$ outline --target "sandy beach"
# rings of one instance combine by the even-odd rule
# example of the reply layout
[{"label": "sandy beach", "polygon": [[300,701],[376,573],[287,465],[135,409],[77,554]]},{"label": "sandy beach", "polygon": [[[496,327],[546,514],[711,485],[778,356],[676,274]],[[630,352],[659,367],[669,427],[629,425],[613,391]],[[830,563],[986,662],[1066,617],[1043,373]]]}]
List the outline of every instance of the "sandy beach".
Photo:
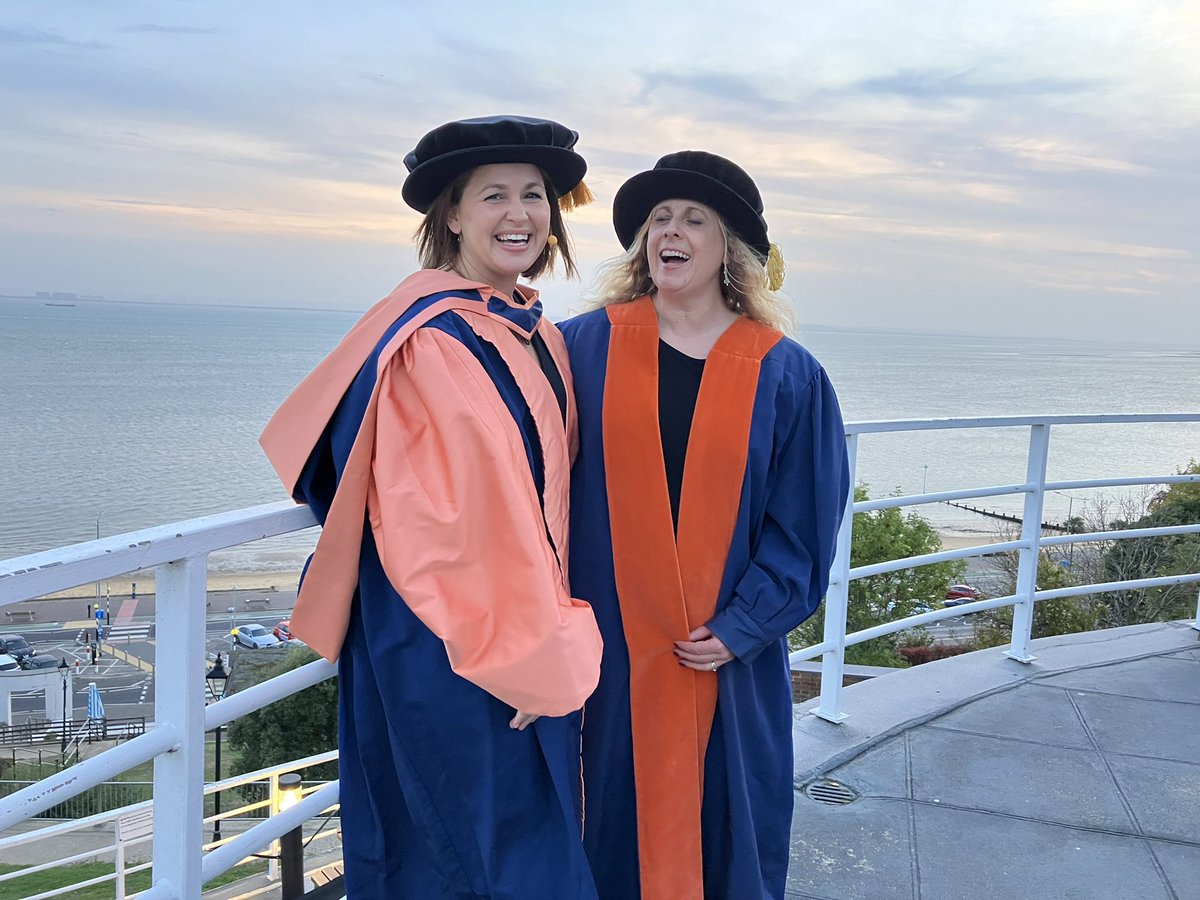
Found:
[{"label": "sandy beach", "polygon": [[[207,580],[207,591],[252,590],[274,591],[295,589],[299,579],[299,568],[292,572],[278,572],[227,574],[210,574]],[[152,572],[143,572],[106,580],[100,583],[101,597],[122,598],[130,597],[135,589],[138,596],[155,594],[155,580]],[[94,582],[46,595],[36,599],[59,599],[96,597],[96,587]]]}]

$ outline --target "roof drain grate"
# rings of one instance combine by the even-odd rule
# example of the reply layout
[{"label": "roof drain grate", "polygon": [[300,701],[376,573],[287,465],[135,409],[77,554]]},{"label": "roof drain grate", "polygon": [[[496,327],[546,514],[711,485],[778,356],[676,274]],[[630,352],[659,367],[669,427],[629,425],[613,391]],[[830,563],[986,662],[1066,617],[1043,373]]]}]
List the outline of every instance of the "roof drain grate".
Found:
[{"label": "roof drain grate", "polygon": [[858,795],[846,785],[831,779],[821,779],[808,783],[803,789],[804,794],[809,798],[823,804],[830,805],[847,805],[858,799]]}]

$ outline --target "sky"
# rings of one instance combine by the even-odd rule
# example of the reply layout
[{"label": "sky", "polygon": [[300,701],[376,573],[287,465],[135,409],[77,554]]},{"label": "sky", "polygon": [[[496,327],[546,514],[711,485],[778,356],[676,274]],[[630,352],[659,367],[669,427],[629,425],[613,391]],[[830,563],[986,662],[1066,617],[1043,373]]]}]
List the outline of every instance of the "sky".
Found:
[{"label": "sky", "polygon": [[419,219],[400,199],[404,156],[428,129],[457,118],[507,113],[553,118],[578,131],[597,202],[569,217],[583,278],[541,281],[546,310],[557,318],[575,307],[597,264],[620,250],[610,224],[611,199],[624,180],[676,149],[703,149],[735,159],[761,186],[771,237],[782,247],[800,329],[814,326],[1200,344],[1200,3],[1127,0],[842,0],[836,2],[547,3],[263,2],[4,0],[0,4],[0,293],[66,291],[129,299],[366,309],[416,266],[410,239]]}]

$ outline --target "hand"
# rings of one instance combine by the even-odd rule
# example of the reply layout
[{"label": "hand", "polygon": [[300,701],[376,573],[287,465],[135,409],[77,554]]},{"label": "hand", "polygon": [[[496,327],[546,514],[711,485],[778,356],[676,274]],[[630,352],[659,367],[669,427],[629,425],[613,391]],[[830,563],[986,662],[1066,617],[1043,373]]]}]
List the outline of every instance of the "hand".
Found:
[{"label": "hand", "polygon": [[516,730],[523,731],[530,724],[539,718],[539,714],[533,714],[517,711],[516,714],[510,722],[509,727]]},{"label": "hand", "polygon": [[735,658],[718,637],[713,634],[707,626],[701,626],[691,632],[688,641],[675,641],[674,652],[683,666],[696,670],[714,672],[721,666]]}]

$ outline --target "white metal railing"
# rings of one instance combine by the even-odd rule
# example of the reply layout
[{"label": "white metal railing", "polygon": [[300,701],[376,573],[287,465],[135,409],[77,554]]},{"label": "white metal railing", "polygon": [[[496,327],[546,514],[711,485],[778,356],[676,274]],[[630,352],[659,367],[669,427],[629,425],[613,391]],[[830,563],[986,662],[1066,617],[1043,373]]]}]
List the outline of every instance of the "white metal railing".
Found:
[{"label": "white metal railing", "polygon": [[[0,831],[144,761],[154,759],[154,817],[172,827],[153,829],[153,887],[140,896],[151,898],[192,898],[200,895],[201,885],[337,801],[337,782],[207,852],[203,836],[203,733],[335,674],[334,667],[320,660],[205,707],[203,685],[207,558],[214,551],[310,527],[316,523],[309,509],[285,501],[116,536],[0,562],[0,607],[139,570],[155,568],[157,647],[155,726],[145,734],[0,801]],[[1099,538],[1094,535],[1040,536],[1042,503],[1046,490],[1200,481],[1196,476],[1156,476],[1047,483],[1045,475],[1050,433],[1053,426],[1165,422],[1200,423],[1200,413],[1167,415],[1022,417],[850,423],[846,429],[853,476],[860,434],[951,429],[1029,427],[1030,439],[1025,482],[855,503],[849,494],[826,602],[824,641],[792,654],[793,661],[822,656],[822,693],[817,715],[834,722],[844,718],[840,705],[845,646],[964,613],[1012,605],[1015,609],[1010,657],[1027,662],[1033,604],[1040,599],[1092,591],[1200,581],[1200,573],[1038,592],[1033,581],[1040,547]],[[851,568],[849,554],[854,512],[976,497],[1024,494],[1023,528],[1018,540]],[[845,632],[849,582],[856,577],[929,563],[973,557],[1006,550],[1020,553],[1016,594],[909,617],[849,635]],[[1148,536],[1150,532],[1106,531],[1104,540]],[[1153,530],[1159,534],[1196,533],[1197,526]]]},{"label": "white metal railing", "polygon": [[[104,834],[104,841],[95,841],[91,848],[0,875],[0,896],[11,896],[4,884],[33,874],[77,863],[92,861],[112,861],[114,871],[36,894],[37,899],[67,895],[92,885],[112,882],[117,900],[131,896],[126,885],[128,876],[151,868],[151,862],[129,863],[129,852],[152,840],[152,829],[140,828],[134,833],[126,831],[127,823],[141,819],[148,813],[153,816],[153,801],[144,801],[123,807],[0,838],[0,853],[60,840],[72,835],[82,835],[89,839]],[[301,773],[308,768],[338,759],[335,750],[228,778],[205,785],[204,795],[228,791],[245,785],[267,783],[269,796],[263,800],[244,803],[204,818],[203,825],[211,828],[217,821],[238,825],[249,816],[265,809],[273,816],[280,808],[279,775],[286,773]],[[245,860],[250,854],[266,847],[270,840],[265,830],[255,833],[252,849],[227,867],[212,865],[213,877]],[[321,828],[307,837],[306,845],[336,837],[338,830]],[[238,835],[230,835],[203,845],[206,851],[232,844]],[[304,789],[306,796],[324,788],[323,783]],[[332,798],[330,806],[336,804],[336,795],[324,793],[322,799]],[[269,858],[269,870],[277,869],[276,859]],[[209,853],[205,860],[206,866],[215,854]]]},{"label": "white metal railing", "polygon": [[154,761],[154,816],[172,827],[152,830],[153,887],[143,897],[198,898],[203,883],[238,863],[246,854],[262,849],[304,819],[298,815],[315,813],[337,801],[336,781],[324,789],[318,800],[308,796],[295,807],[272,817],[207,853],[203,852],[204,732],[334,675],[335,667],[321,660],[205,707],[205,620],[207,596],[207,557],[212,552],[314,526],[317,522],[309,508],[285,501],[110,537],[0,562],[0,607],[144,569],[155,569],[156,589],[155,620],[157,636],[154,727],[145,734],[54,775],[0,801],[0,831],[148,760]]},{"label": "white metal railing", "polygon": [[[1043,502],[1047,491],[1200,482],[1198,475],[1163,475],[1047,482],[1046,475],[1051,429],[1057,426],[1200,422],[1200,413],[1177,414],[1013,417],[877,421],[846,424],[851,482],[825,602],[823,642],[794,651],[789,657],[792,664],[821,656],[821,691],[814,715],[836,724],[848,717],[841,707],[846,647],[922,625],[985,610],[1009,606],[1014,608],[1010,645],[1005,655],[1024,664],[1034,661],[1028,650],[1036,601],[1123,589],[1134,589],[1200,582],[1200,573],[1091,584],[1041,591],[1035,586],[1040,548],[1076,543],[1200,533],[1200,524],[1041,537]],[[1012,427],[1028,427],[1030,436],[1024,483],[979,487],[854,502],[859,437],[864,434]],[[854,513],[964,499],[1023,494],[1024,503],[1019,540],[969,547],[857,567],[849,565]],[[936,563],[1014,551],[1019,554],[1015,593],[907,617],[849,634],[846,630],[850,582],[857,578]],[[1200,600],[1198,596],[1195,627],[1200,628]]]}]

